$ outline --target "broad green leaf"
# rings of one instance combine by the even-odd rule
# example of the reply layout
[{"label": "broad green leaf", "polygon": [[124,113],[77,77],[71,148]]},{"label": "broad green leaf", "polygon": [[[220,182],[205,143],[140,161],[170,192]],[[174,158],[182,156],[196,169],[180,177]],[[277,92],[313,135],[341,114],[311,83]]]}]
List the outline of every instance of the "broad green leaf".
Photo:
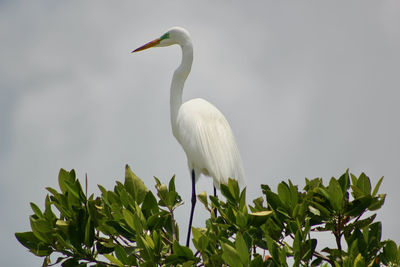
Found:
[{"label": "broad green leaf", "polygon": [[148,243],[147,239],[140,235],[138,239],[136,241],[138,246],[141,250],[140,254],[143,259],[148,260],[152,260],[153,258],[153,251],[154,245],[152,249],[151,244]]},{"label": "broad green leaf", "polygon": [[310,204],[314,207],[319,211],[321,211],[319,212],[323,214],[322,215],[326,217],[330,217],[331,216],[331,212],[324,206],[319,203],[314,201],[310,201]]},{"label": "broad green leaf", "polygon": [[279,266],[280,262],[279,255],[278,247],[273,240],[269,235],[266,235],[265,237],[267,242],[268,250],[270,253],[274,262]]},{"label": "broad green leaf", "polygon": [[238,201],[239,199],[240,192],[239,187],[237,180],[230,178],[228,180],[228,187],[230,192],[234,198],[235,201]]},{"label": "broad green leaf", "polygon": [[330,202],[335,211],[340,212],[342,212],[344,204],[344,202],[342,190],[338,182],[335,178],[331,178],[328,189],[329,197]]},{"label": "broad green leaf", "polygon": [[344,213],[349,216],[358,216],[362,214],[371,204],[373,201],[373,200],[370,195],[364,195],[354,200],[347,204],[346,209]]},{"label": "broad green leaf", "polygon": [[169,183],[168,190],[170,191],[174,191],[174,192],[176,191],[175,186],[175,174],[171,179]]},{"label": "broad green leaf", "polygon": [[58,185],[59,185],[61,190],[63,193],[64,194],[66,193],[68,189],[65,183],[67,181],[73,181],[75,177],[75,171],[73,170],[70,171],[72,172],[69,172],[63,169],[60,169],[60,171],[58,174]]},{"label": "broad green leaf", "polygon": [[67,180],[66,180],[64,184],[67,189],[67,191],[73,194],[73,196],[77,198],[77,199],[81,199],[80,198],[79,190],[76,185]]},{"label": "broad green leaf", "polygon": [[141,179],[137,177],[135,173],[130,169],[129,165],[126,165],[125,172],[125,181],[124,186],[125,184],[126,189],[131,195],[138,204],[142,203],[145,197],[148,190],[147,188]]},{"label": "broad green leaf", "polygon": [[385,202],[386,194],[380,194],[379,196],[379,200],[377,197],[374,198],[372,202],[368,207],[368,208],[370,211],[374,211],[380,208],[381,208],[381,207],[384,203]]},{"label": "broad green leaf", "polygon": [[236,236],[235,246],[236,250],[237,251],[240,258],[241,262],[243,265],[243,266],[247,266],[249,263],[250,257],[249,250],[244,239],[243,240],[243,236],[238,232]]},{"label": "broad green leaf", "polygon": [[174,254],[175,254],[180,257],[184,258],[186,260],[193,259],[194,256],[193,253],[191,249],[185,246],[181,246],[178,241],[175,240],[173,244],[173,246]]},{"label": "broad green leaf", "polygon": [[119,260],[112,255],[110,254],[103,254],[103,256],[107,258],[110,262],[110,263],[115,264],[119,266],[124,266],[124,264]]},{"label": "broad green leaf", "polygon": [[370,195],[371,193],[371,186],[370,179],[363,173],[361,173],[360,177],[358,179],[357,183],[357,187],[361,189],[365,196],[366,195]]},{"label": "broad green leaf", "polygon": [[275,193],[271,191],[266,191],[265,194],[266,194],[267,204],[274,210],[279,209],[277,208],[282,207],[283,204],[282,203],[280,200],[279,196]]},{"label": "broad green leaf", "polygon": [[235,203],[235,199],[230,190],[229,187],[223,184],[221,184],[220,187],[221,192],[229,202],[234,203]]},{"label": "broad green leaf", "polygon": [[[122,212],[123,217],[128,226],[133,230],[140,232],[142,232],[143,231],[138,231],[138,229],[136,229],[136,226],[134,220],[134,216],[129,210],[123,209]],[[141,230],[140,228],[139,230]]]},{"label": "broad green leaf", "polygon": [[48,233],[52,231],[53,229],[53,227],[51,223],[49,222],[44,218],[34,218],[34,216],[30,216],[31,227],[32,227],[33,232],[38,231],[42,233]]},{"label": "broad green leaf", "polygon": [[257,254],[258,255],[255,255],[250,263],[250,267],[254,267],[265,266],[264,261],[261,255]]},{"label": "broad green leaf", "polygon": [[33,233],[34,232],[22,232],[20,233],[15,233],[15,235],[17,239],[21,244],[27,248],[33,253],[38,256],[46,256],[51,254],[52,252],[52,248],[39,240]]},{"label": "broad green leaf", "polygon": [[281,182],[278,186],[278,194],[279,198],[281,201],[283,203],[289,207],[290,207],[290,200],[291,196],[290,195],[290,191],[288,186],[285,182]]},{"label": "broad green leaf", "polygon": [[358,178],[354,175],[355,174],[350,173],[351,183],[353,185],[357,185]]},{"label": "broad green leaf", "polygon": [[390,261],[395,262],[397,262],[399,255],[398,249],[396,244],[394,241],[390,240],[388,240],[383,248],[383,252],[385,257]]},{"label": "broad green leaf", "polygon": [[247,226],[248,218],[248,214],[245,214],[240,211],[239,211],[236,216],[236,224],[241,228],[245,228]]},{"label": "broad green leaf", "polygon": [[223,259],[229,266],[234,267],[240,267],[242,266],[240,257],[238,253],[235,248],[230,245],[226,243],[221,243],[222,251],[223,251],[222,256]]},{"label": "broad green leaf", "polygon": [[126,251],[120,246],[116,246],[115,249],[115,254],[117,258],[121,263],[125,265],[128,264],[129,261],[128,258]]},{"label": "broad green leaf", "polygon": [[295,253],[295,259],[296,259],[300,260],[301,240],[302,242],[301,234],[299,230],[297,230],[293,243],[293,250]]},{"label": "broad green leaf", "polygon": [[346,192],[349,189],[350,185],[349,169],[347,169],[345,173],[338,179],[339,184],[340,184],[342,191],[342,192]]},{"label": "broad green leaf", "polygon": [[141,207],[142,207],[143,210],[152,210],[153,213],[156,213],[158,210],[158,206],[157,201],[155,197],[151,191],[149,191],[147,192]]},{"label": "broad green leaf", "polygon": [[330,195],[329,194],[324,188],[320,187],[318,187],[317,190],[317,192],[328,200],[330,199]]},{"label": "broad green leaf", "polygon": [[30,202],[30,205],[35,214],[38,218],[42,218],[43,216],[43,215],[40,209],[37,205],[32,202]]}]

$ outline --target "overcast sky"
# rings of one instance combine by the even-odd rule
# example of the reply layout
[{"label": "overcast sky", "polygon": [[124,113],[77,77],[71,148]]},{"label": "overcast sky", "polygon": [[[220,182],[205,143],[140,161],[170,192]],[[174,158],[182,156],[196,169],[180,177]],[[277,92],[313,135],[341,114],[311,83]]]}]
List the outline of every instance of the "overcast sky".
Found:
[{"label": "overcast sky", "polygon": [[[180,60],[179,47],[158,48],[131,55],[131,50],[159,36],[172,26],[183,26],[191,32],[194,45],[194,64],[184,90],[184,99],[203,97],[215,105],[225,114],[235,134],[241,153],[247,178],[249,202],[261,194],[260,183],[266,183],[275,188],[279,181],[289,178],[302,188],[305,178],[323,177],[326,183],[331,176],[339,177],[347,168],[358,176],[362,170],[367,173],[375,184],[381,176],[386,176],[380,190],[388,194],[384,208],[380,210],[377,219],[383,221],[383,237],[400,242],[399,214],[400,132],[400,1],[291,1],[254,1],[243,4],[239,1],[224,4],[213,1],[160,1],[156,2],[144,1],[4,1],[0,2],[0,213],[0,236],[1,266],[39,266],[43,261],[29,253],[15,239],[14,232],[29,230],[30,201],[43,207],[47,186],[57,187],[57,175],[60,168],[75,169],[80,178],[88,174],[90,191],[99,196],[98,183],[111,190],[117,179],[122,180],[127,162],[152,190],[155,176],[166,182],[176,173],[177,189],[187,203],[177,210],[177,218],[184,237],[188,221],[190,183],[185,154],[171,133],[169,114],[169,87],[172,74]],[[195,215],[195,227],[203,224],[206,214],[202,206],[198,204]],[[212,193],[211,179],[202,179],[197,184],[198,192],[205,190]]]}]

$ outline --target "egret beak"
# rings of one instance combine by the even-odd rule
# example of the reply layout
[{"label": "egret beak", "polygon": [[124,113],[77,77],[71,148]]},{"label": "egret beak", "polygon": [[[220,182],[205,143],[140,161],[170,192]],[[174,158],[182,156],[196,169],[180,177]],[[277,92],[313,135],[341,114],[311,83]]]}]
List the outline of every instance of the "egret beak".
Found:
[{"label": "egret beak", "polygon": [[155,46],[159,44],[161,40],[162,39],[158,38],[154,40],[132,51],[131,53],[138,52]]}]

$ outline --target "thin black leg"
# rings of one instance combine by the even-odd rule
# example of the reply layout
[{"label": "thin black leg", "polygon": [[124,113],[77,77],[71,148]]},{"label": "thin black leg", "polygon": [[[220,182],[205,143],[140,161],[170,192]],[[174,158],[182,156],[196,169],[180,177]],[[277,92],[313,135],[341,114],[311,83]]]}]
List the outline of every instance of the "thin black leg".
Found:
[{"label": "thin black leg", "polygon": [[[215,186],[213,187],[214,189],[214,197],[218,198],[217,197],[217,192]],[[215,208],[214,211],[215,217],[217,217],[217,208]]]},{"label": "thin black leg", "polygon": [[186,246],[189,247],[190,237],[191,233],[191,229],[194,212],[194,210],[196,202],[195,184],[195,173],[193,169],[191,173],[192,183],[192,192],[191,205],[192,203],[191,210],[189,224],[188,228],[188,232],[187,237]]}]

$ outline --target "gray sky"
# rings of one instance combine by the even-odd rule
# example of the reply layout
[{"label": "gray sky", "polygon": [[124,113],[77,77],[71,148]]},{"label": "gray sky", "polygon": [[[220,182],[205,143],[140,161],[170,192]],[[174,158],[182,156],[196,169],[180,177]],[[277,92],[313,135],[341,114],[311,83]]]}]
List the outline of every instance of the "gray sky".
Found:
[{"label": "gray sky", "polygon": [[[122,179],[126,162],[153,189],[153,175],[166,182],[175,173],[177,177],[177,189],[188,204],[190,196],[190,184],[185,155],[171,133],[169,117],[169,87],[172,74],[180,60],[179,47],[158,48],[132,55],[131,50],[159,36],[172,26],[185,26],[191,33],[194,44],[194,64],[184,91],[184,98],[202,97],[214,104],[224,113],[233,128],[243,159],[248,182],[248,200],[261,196],[260,183],[268,183],[274,188],[280,180],[288,178],[303,187],[305,178],[340,176],[347,168],[357,175],[364,170],[376,184],[380,176],[386,176],[380,191],[388,193],[386,202],[378,217],[383,223],[383,237],[400,242],[399,215],[400,131],[399,119],[400,109],[400,1],[292,1],[255,1],[243,4],[238,1],[227,4],[204,1],[200,4],[193,1],[164,1],[149,3],[142,1],[0,1],[0,167],[1,171],[0,188],[0,249],[4,266],[38,266],[43,261],[27,252],[14,238],[14,232],[29,230],[30,201],[44,207],[45,186],[57,187],[58,168],[75,169],[81,178],[88,173],[90,191],[99,194],[97,183],[112,189],[116,179]],[[185,204],[176,213],[184,239],[189,205]],[[212,184],[210,179],[202,179],[197,183],[198,192],[206,190],[211,194]],[[195,226],[201,226],[206,214],[199,204],[195,214]]]}]

